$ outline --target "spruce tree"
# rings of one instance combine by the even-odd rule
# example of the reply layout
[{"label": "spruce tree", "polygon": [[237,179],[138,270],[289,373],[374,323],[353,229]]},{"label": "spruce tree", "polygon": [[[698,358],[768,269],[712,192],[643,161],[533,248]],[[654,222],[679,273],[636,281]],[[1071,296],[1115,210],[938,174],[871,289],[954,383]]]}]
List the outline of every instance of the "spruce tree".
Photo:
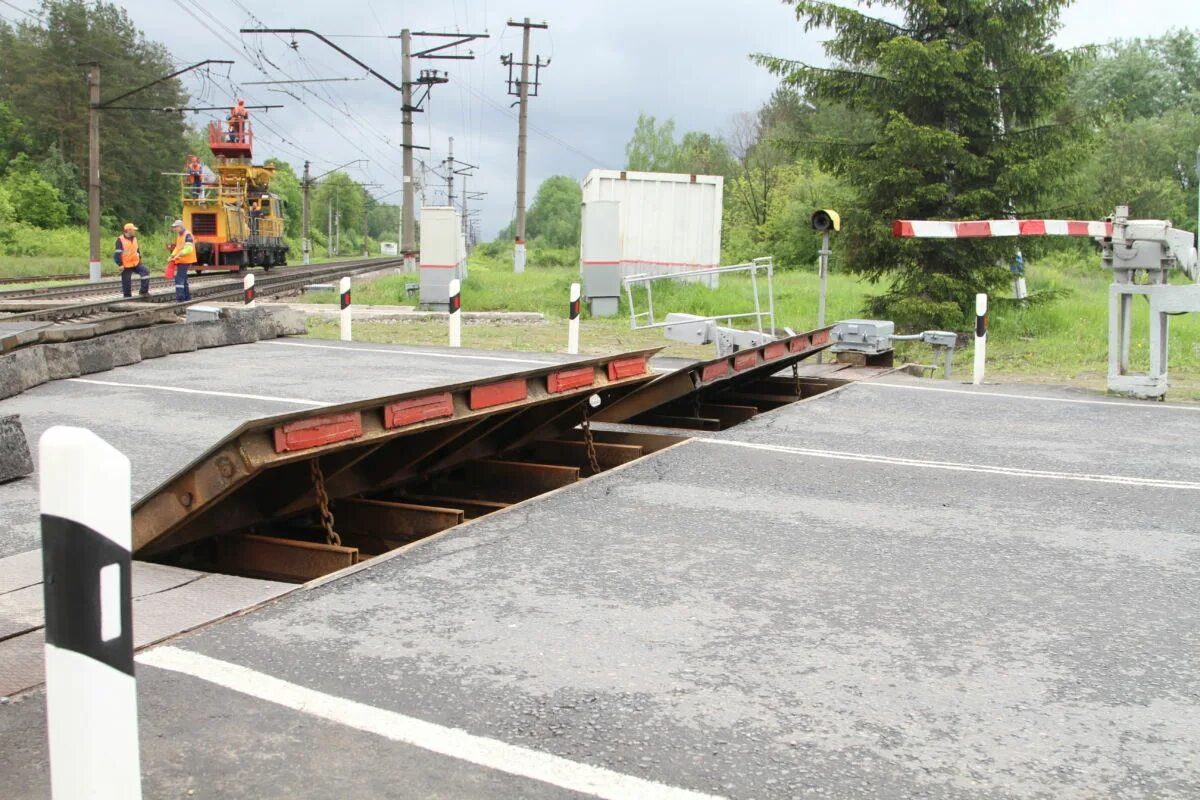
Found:
[{"label": "spruce tree", "polygon": [[802,144],[857,191],[859,202],[847,212],[843,227],[849,268],[888,287],[870,302],[868,314],[890,317],[906,328],[937,327],[964,330],[975,292],[992,290],[1006,282],[1008,264],[1020,244],[1014,239],[924,240],[893,239],[890,224],[895,219],[989,219],[1045,215],[1058,184],[1071,172],[1087,127],[1067,109],[1070,57],[1052,46],[1061,11],[1070,0],[859,0],[862,6],[882,9],[888,20],[827,2],[789,0],[806,31],[832,27],[835,35],[823,45],[834,65],[823,68],[765,54],[753,57],[818,106],[841,105],[871,121],[863,141],[832,141],[817,130]]}]

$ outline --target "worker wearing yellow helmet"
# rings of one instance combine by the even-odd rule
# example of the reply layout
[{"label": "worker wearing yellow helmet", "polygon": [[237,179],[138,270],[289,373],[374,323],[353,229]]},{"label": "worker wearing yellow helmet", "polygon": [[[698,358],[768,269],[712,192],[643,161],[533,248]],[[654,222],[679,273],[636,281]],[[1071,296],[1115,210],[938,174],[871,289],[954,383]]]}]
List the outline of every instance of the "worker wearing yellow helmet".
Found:
[{"label": "worker wearing yellow helmet", "polygon": [[138,228],[131,222],[124,225],[122,234],[116,238],[114,249],[114,261],[120,269],[120,276],[123,297],[132,298],[132,275],[136,272],[140,277],[140,296],[149,296],[150,278],[149,269],[143,265],[140,254],[140,247],[137,237]]}]

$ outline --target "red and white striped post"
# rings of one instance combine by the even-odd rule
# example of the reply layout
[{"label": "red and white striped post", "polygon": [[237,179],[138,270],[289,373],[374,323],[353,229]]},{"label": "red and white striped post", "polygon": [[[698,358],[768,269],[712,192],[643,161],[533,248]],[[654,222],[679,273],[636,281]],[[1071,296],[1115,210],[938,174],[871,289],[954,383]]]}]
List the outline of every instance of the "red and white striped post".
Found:
[{"label": "red and white striped post", "polygon": [[55,425],[42,435],[39,445],[40,501],[44,586],[46,700],[52,797],[56,800],[95,798],[118,800],[141,797],[136,684],[133,655],[131,571],[130,463],[128,458],[87,429]]},{"label": "red and white striped post", "polygon": [[351,281],[350,276],[340,278],[339,289],[340,317],[339,322],[340,341],[352,341],[352,312]]},{"label": "red and white striped post", "polygon": [[449,299],[449,346],[455,348],[461,347],[461,281],[456,278],[450,281],[448,289]]},{"label": "red and white striped post", "polygon": [[581,300],[581,288],[579,283],[572,283],[570,287],[569,313],[568,344],[567,353],[573,355],[579,353]]},{"label": "red and white striped post", "polygon": [[244,305],[247,307],[256,307],[255,281],[255,277],[253,273],[248,273],[243,280],[243,285]]},{"label": "red and white striped post", "polygon": [[988,302],[988,297],[986,293],[978,293],[975,298],[976,314],[973,383],[978,386],[984,382],[988,322],[987,318]]}]

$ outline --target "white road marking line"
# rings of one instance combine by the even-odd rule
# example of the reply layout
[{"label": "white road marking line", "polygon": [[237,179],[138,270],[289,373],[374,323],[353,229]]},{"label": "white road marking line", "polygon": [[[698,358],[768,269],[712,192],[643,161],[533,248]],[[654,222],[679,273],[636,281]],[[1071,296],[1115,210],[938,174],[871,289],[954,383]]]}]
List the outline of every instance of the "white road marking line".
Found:
[{"label": "white road marking line", "polygon": [[355,347],[346,347],[327,345],[310,344],[294,342],[263,341],[259,344],[278,346],[297,347],[358,352],[383,353],[395,355],[418,356],[440,358],[490,361],[514,363],[549,365],[569,364],[573,362],[565,362],[492,356],[488,356],[426,351]]},{"label": "white road marking line", "polygon": [[1149,410],[1168,410],[1200,412],[1200,406],[1170,405],[1158,402],[1137,402],[1091,399],[1050,397],[986,391],[974,391],[968,390],[886,383],[877,381],[858,381],[853,384],[859,386],[884,387],[893,389],[960,394],[981,397],[997,397],[1050,402],[1139,408]]},{"label": "white road marking line", "polygon": [[501,772],[538,781],[596,797],[617,799],[636,797],[645,800],[711,800],[717,796],[672,787],[598,767],[498,741],[306,688],[251,669],[172,646],[161,646],[141,653],[135,657],[139,663],[188,675],[247,695],[356,729]]},{"label": "white road marking line", "polygon": [[911,459],[879,455],[814,449],[696,437],[695,441],[710,444],[824,458],[922,468],[1004,475],[1016,477],[1068,480],[1173,489],[1200,490],[1200,482],[1194,482],[1112,475],[1061,472],[989,465]]},{"label": "white road marking line", "polygon": [[274,402],[295,405],[318,406],[331,405],[327,402],[305,399],[279,397],[196,389],[153,384],[145,384],[78,378],[69,378],[68,381],[91,384],[129,388],[145,389],[180,393]]}]

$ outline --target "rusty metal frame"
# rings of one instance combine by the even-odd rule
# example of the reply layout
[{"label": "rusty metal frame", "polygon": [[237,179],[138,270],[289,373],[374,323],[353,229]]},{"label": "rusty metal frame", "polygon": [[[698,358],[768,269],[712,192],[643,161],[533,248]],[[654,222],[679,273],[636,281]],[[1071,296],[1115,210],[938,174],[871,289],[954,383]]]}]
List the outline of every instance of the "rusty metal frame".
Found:
[{"label": "rusty metal frame", "polygon": [[[315,498],[301,468],[314,457],[329,464],[331,477],[325,483],[331,499],[397,486],[427,473],[477,458],[493,457],[535,439],[556,437],[577,423],[589,396],[599,394],[605,406],[655,379],[648,361],[661,347],[557,365],[450,385],[279,415],[245,423],[133,506],[133,549],[137,558],[158,557],[172,549],[216,535],[231,533],[315,506]],[[396,416],[391,410],[413,408],[411,400],[450,394],[451,413],[430,418]],[[496,398],[518,397],[510,384],[525,382],[525,398],[478,407],[480,395]],[[320,421],[330,420],[329,436],[340,440],[321,443]],[[592,368],[593,380],[587,384],[579,380],[579,370]],[[301,438],[288,439],[288,432],[303,431]],[[405,445],[420,443],[413,454]],[[496,392],[485,391],[490,386],[505,386]]]},{"label": "rusty metal frame", "polygon": [[697,363],[666,374],[619,400],[603,407],[591,416],[593,420],[603,422],[621,422],[693,394],[717,392],[760,380],[824,350],[833,343],[831,335],[832,325],[763,344],[757,347],[744,349],[732,354]]}]

